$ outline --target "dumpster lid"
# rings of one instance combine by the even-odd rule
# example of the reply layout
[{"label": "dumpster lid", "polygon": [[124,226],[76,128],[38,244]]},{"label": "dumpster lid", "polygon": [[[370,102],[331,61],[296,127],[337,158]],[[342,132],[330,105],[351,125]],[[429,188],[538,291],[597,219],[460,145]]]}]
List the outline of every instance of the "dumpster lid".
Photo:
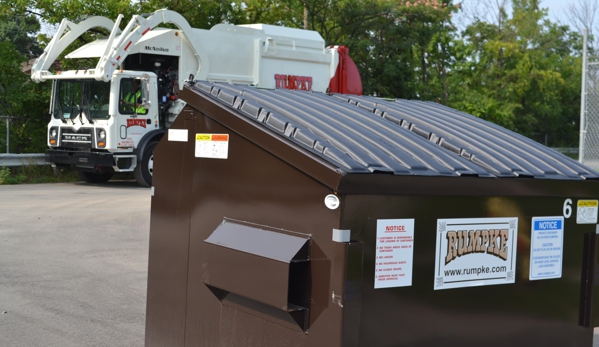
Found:
[{"label": "dumpster lid", "polygon": [[217,101],[322,158],[347,173],[385,173],[397,175],[497,177],[576,180],[589,179],[599,179],[599,175],[591,169],[561,154],[523,136],[478,118],[436,103],[401,100],[390,101],[373,97],[286,90],[282,89],[272,90],[259,89],[251,86],[199,81],[192,85],[187,85],[188,89]]},{"label": "dumpster lid", "polygon": [[440,104],[432,102],[403,100],[399,99],[390,102],[372,97],[358,97],[343,95],[335,95],[334,97],[374,113],[390,121],[407,128],[425,138],[479,165],[498,177],[524,177],[564,179],[598,179],[599,175],[593,170],[562,154],[528,138],[490,122]]}]

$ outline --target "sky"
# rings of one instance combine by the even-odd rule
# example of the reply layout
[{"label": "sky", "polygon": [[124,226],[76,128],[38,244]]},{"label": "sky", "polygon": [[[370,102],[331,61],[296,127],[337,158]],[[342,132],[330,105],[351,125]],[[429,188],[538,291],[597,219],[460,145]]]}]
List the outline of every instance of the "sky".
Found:
[{"label": "sky", "polygon": [[[453,0],[454,3],[461,3],[463,10],[459,12],[455,18],[455,22],[460,30],[465,28],[473,18],[483,18],[491,22],[495,22],[495,18],[497,14],[497,5],[505,2],[512,3],[508,0]],[[573,31],[578,30],[572,26],[569,19],[566,15],[571,5],[575,5],[576,7],[580,7],[579,2],[595,3],[599,3],[599,0],[539,0],[540,8],[548,8],[548,16],[551,21],[570,26]],[[506,12],[510,15],[511,11],[509,4]],[[599,21],[599,10],[596,15]]]},{"label": "sky", "polygon": [[568,8],[569,4],[575,4],[578,2],[575,0],[541,0],[541,8],[549,8],[549,16],[553,19],[558,19],[563,22],[567,22],[567,20],[563,14]]},{"label": "sky", "polygon": [[[564,24],[568,24],[568,20],[565,14],[570,6],[571,5],[578,5],[580,0],[541,0],[540,4],[542,8],[549,8],[549,15],[552,20],[558,20]],[[598,0],[589,0],[592,2]],[[597,15],[599,16],[599,12]]]}]

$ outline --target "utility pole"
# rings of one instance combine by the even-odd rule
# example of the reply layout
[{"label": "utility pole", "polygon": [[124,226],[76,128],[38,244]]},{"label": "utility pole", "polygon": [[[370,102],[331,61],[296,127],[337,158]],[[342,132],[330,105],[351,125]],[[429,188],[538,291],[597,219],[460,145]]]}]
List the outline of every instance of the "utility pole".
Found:
[{"label": "utility pole", "polygon": [[304,30],[307,30],[308,28],[308,13],[307,4],[307,0],[304,0]]},{"label": "utility pole", "polygon": [[583,51],[582,67],[581,98],[580,123],[579,142],[579,162],[583,163],[584,153],[584,141],[586,130],[586,82],[587,60],[587,29],[584,30]]}]

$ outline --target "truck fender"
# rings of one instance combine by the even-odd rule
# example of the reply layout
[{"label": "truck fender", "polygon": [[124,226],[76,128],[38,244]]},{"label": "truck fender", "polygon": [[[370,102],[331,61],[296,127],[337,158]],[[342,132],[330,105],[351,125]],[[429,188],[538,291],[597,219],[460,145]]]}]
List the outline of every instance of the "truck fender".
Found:
[{"label": "truck fender", "polygon": [[159,129],[152,131],[145,134],[141,139],[138,144],[137,148],[135,152],[137,154],[137,158],[143,158],[144,152],[146,148],[148,143],[154,141],[159,141],[166,132],[166,130],[162,129]]}]

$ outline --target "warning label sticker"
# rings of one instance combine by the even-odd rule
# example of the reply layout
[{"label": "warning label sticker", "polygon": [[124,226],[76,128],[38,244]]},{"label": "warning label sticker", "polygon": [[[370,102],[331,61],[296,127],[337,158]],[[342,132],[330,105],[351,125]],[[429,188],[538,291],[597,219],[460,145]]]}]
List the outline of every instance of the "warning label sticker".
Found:
[{"label": "warning label sticker", "polygon": [[596,224],[598,219],[598,214],[599,200],[578,200],[577,205],[577,224]]},{"label": "warning label sticker", "polygon": [[229,136],[228,134],[196,134],[195,157],[202,158],[227,159],[228,158]]},{"label": "warning label sticker", "polygon": [[414,238],[414,219],[386,219],[382,220],[377,220],[377,233],[375,263],[375,281],[374,288],[384,288],[410,286],[412,285],[413,252]]},{"label": "warning label sticker", "polygon": [[517,236],[518,220],[517,216],[506,218],[477,218],[455,219],[437,219],[437,239],[434,284],[434,290],[465,287],[513,283],[515,282]]},{"label": "warning label sticker", "polygon": [[562,273],[563,244],[564,224],[564,219],[561,215],[554,217],[532,217],[531,244],[531,254],[529,280],[539,280],[555,278],[560,278]]}]

